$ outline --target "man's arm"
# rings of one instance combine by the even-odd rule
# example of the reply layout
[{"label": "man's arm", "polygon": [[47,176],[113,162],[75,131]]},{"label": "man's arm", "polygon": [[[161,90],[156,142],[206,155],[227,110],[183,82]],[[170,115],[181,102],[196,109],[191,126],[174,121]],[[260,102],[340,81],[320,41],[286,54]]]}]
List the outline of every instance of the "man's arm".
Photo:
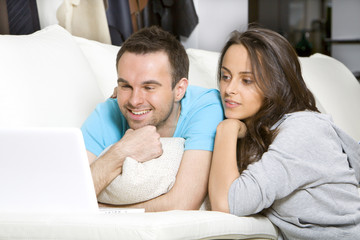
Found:
[{"label": "man's arm", "polygon": [[148,212],[172,210],[176,209],[179,210],[198,210],[200,207],[207,193],[208,180],[210,167],[212,152],[201,150],[186,150],[183,155],[181,163],[177,174],[175,183],[173,187],[169,192],[158,197],[141,203],[125,206],[128,207],[133,207],[144,208]]},{"label": "man's arm", "polygon": [[[95,190],[97,196],[104,189],[120,174],[121,174],[122,170],[123,163],[125,159],[124,156],[118,158],[114,157],[114,155],[113,154],[105,153],[104,155],[95,161],[94,160],[90,166]],[[88,156],[92,154],[96,159],[96,156],[88,151]]]},{"label": "man's arm", "polygon": [[88,159],[90,163],[91,171],[95,189],[97,195],[111,183],[116,177],[122,173],[122,167],[126,157],[131,157],[140,162],[144,162],[159,157],[162,153],[162,146],[160,140],[160,135],[156,132],[156,128],[153,126],[146,126],[136,130],[129,129],[125,134],[122,139],[110,147],[102,156],[97,159],[95,155],[88,151]]}]

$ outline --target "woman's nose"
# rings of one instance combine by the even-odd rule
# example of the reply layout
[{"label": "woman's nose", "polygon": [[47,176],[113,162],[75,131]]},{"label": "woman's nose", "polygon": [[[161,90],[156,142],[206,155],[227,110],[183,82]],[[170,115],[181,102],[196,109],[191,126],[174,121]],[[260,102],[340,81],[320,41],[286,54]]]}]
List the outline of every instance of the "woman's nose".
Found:
[{"label": "woman's nose", "polygon": [[232,79],[227,86],[225,90],[227,94],[231,95],[232,94],[236,94],[238,91],[239,85],[237,83],[236,79]]}]

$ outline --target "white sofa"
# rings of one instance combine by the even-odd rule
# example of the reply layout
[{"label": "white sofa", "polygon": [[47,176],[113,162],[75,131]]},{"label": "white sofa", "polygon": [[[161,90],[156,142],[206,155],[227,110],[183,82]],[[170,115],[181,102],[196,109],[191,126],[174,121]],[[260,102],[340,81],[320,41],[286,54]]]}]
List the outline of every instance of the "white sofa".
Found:
[{"label": "white sofa", "polygon": [[[59,26],[55,25],[46,28],[34,34],[25,36],[16,36],[0,35],[0,127],[34,126],[53,127],[79,127],[97,104],[110,96],[116,84],[115,58],[119,48],[72,36]],[[83,214],[18,214],[0,213],[0,239],[277,239],[277,230],[268,219],[260,215],[245,217],[238,217],[225,213],[206,211],[178,211],[151,213],[126,213],[117,215]],[[307,58],[300,58],[306,82],[315,95],[321,110],[332,115],[335,122],[354,138],[360,141],[360,85],[348,69],[341,63],[330,57],[317,54]],[[193,49],[187,49],[190,60],[190,84],[216,88],[216,69],[219,53]]]}]

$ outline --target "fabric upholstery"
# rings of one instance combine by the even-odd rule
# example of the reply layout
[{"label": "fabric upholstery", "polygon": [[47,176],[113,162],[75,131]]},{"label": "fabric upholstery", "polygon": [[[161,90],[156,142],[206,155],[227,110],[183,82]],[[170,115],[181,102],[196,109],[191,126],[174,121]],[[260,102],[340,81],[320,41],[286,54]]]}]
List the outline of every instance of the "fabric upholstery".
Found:
[{"label": "fabric upholstery", "polygon": [[[136,160],[129,157],[126,158],[122,169],[122,174],[117,177],[99,194],[98,198],[99,202],[117,205],[129,204],[141,202],[154,198],[168,192],[173,186],[175,182],[177,173],[182,157],[184,150],[184,145],[185,139],[181,138],[160,138],[163,150],[163,154],[158,158],[142,163],[137,162]],[[107,147],[104,152],[108,151]]]},{"label": "fabric upholstery", "polygon": [[0,35],[0,64],[1,68],[0,75],[0,126],[61,126],[80,127],[86,117],[94,109],[96,104],[102,100],[102,95],[91,67],[71,35],[64,29],[59,26],[52,26],[30,35]]}]

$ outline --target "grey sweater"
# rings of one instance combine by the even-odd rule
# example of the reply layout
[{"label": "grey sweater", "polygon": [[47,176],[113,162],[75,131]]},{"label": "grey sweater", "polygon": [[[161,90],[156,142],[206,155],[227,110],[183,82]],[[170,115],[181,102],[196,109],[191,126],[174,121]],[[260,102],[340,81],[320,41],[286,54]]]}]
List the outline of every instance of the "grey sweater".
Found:
[{"label": "grey sweater", "polygon": [[279,133],[259,161],[252,164],[232,183],[228,194],[230,213],[240,216],[244,216],[261,212],[269,218],[271,222],[279,228],[280,232],[279,239],[360,239],[360,199],[358,190],[360,179],[360,145],[335,125],[331,120],[329,116],[312,112],[299,112],[285,115],[274,127],[278,127]]}]

